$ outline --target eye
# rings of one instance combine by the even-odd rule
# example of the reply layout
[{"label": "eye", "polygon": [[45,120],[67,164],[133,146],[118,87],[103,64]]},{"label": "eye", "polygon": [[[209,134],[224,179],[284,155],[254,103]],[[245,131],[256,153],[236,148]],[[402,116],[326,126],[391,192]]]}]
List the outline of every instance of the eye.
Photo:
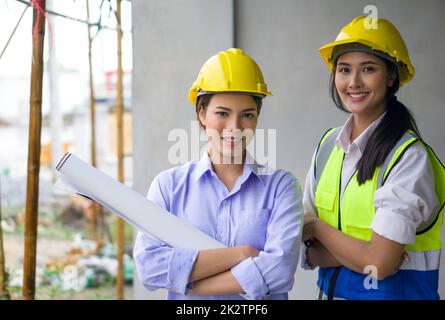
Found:
[{"label": "eye", "polygon": [[244,118],[250,120],[254,118],[256,116],[252,113],[246,113],[241,116]]},{"label": "eye", "polygon": [[371,66],[368,66],[363,68],[363,72],[367,73],[371,73],[375,71],[375,68]]},{"label": "eye", "polygon": [[224,111],[219,111],[214,113],[216,114],[220,117],[222,118],[226,118],[228,115],[228,113]]},{"label": "eye", "polygon": [[348,74],[350,72],[350,68],[346,67],[341,67],[337,69],[337,72],[343,74]]}]

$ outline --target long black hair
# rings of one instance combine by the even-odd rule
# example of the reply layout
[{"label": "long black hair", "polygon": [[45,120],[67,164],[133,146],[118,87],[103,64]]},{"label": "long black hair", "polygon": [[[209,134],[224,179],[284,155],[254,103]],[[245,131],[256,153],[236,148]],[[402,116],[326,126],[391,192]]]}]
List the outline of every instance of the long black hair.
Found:
[{"label": "long black hair", "polygon": [[[371,135],[367,143],[361,158],[357,165],[357,178],[359,186],[372,178],[377,167],[381,166],[390,152],[406,131],[411,130],[420,138],[420,134],[415,120],[410,110],[402,103],[397,99],[396,94],[400,86],[400,82],[397,66],[394,62],[378,57],[380,59],[385,62],[388,76],[394,72],[398,75],[393,87],[388,88],[386,96],[386,113],[382,120]],[[336,62],[331,75],[330,84],[330,94],[336,106],[341,110],[350,113],[343,105],[335,85]]]}]

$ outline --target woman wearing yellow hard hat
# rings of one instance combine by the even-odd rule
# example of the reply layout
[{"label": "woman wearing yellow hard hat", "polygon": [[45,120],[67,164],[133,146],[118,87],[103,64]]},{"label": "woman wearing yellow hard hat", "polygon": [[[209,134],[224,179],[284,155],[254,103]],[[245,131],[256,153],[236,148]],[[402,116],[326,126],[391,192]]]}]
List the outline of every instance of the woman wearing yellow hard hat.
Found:
[{"label": "woman wearing yellow hard hat", "polygon": [[395,26],[385,19],[377,19],[377,29],[369,28],[365,17],[360,16],[342,28],[336,40],[320,48],[320,54],[332,73],[330,87],[331,95],[336,106],[351,115],[342,127],[328,130],[322,137],[314,155],[312,166],[306,178],[304,199],[305,221],[303,232],[303,240],[306,246],[303,266],[309,268],[319,267],[317,284],[320,290],[319,298],[336,299],[438,299],[438,274],[441,246],[440,235],[445,197],[445,170],[433,151],[421,138],[412,114],[396,97],[397,90],[413,78],[414,72],[404,41]]},{"label": "woman wearing yellow hard hat", "polygon": [[298,261],[303,212],[300,187],[293,175],[282,170],[269,169],[251,160],[245,149],[253,135],[244,135],[245,131],[254,134],[264,97],[271,94],[267,89],[262,73],[256,62],[241,50],[232,48],[211,57],[203,66],[189,93],[189,100],[195,108],[201,125],[207,134],[208,146],[201,159],[160,173],[154,180],[148,192],[149,199],[224,244],[228,248],[197,251],[169,246],[145,234],[139,233],[135,242],[134,257],[139,277],[147,290],[168,289],[168,299],[233,299],[252,298],[287,299],[287,294],[292,288],[294,274]]}]

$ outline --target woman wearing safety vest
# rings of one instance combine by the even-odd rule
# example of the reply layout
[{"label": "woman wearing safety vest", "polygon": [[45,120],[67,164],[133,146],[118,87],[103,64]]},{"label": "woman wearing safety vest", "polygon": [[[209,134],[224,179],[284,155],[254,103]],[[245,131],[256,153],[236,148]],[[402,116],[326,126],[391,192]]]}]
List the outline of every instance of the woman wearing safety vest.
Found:
[{"label": "woman wearing safety vest", "polygon": [[320,54],[332,72],[330,89],[333,100],[337,107],[351,115],[342,127],[329,130],[322,136],[314,155],[311,168],[306,178],[304,199],[305,217],[303,240],[306,246],[302,267],[319,268],[317,284],[320,290],[320,299],[438,299],[438,279],[441,244],[440,234],[445,196],[445,170],[433,151],[421,138],[414,119],[409,111],[396,97],[397,90],[413,78],[414,72],[404,41],[395,26],[385,19],[377,19],[377,29],[367,28],[366,19],[360,16],[345,26],[334,41],[320,48]]},{"label": "woman wearing safety vest", "polygon": [[302,196],[300,187],[293,175],[282,170],[273,170],[255,162],[246,151],[246,147],[252,137],[244,132],[254,133],[264,97],[271,94],[268,90],[261,71],[255,62],[241,50],[232,48],[211,57],[203,66],[189,93],[189,101],[196,109],[198,120],[207,134],[208,148],[200,160],[164,171],[155,178],[148,192],[149,199],[224,244],[227,248],[196,251],[182,248],[170,247],[146,234],[139,233],[135,242],[134,257],[139,277],[147,290],[168,289],[168,299],[287,299],[287,294],[292,288],[294,275],[298,262],[303,216]]}]

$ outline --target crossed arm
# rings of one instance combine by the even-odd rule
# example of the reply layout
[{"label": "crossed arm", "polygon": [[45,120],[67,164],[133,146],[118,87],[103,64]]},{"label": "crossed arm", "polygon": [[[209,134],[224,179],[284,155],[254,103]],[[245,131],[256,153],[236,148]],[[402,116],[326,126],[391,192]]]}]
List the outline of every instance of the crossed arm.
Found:
[{"label": "crossed arm", "polygon": [[245,293],[231,272],[230,269],[245,259],[258,256],[259,250],[249,246],[238,246],[228,248],[204,250],[200,251],[194,265],[188,281],[192,283],[192,289],[188,291],[188,294],[199,295],[209,295],[230,294]]},{"label": "crossed arm", "polygon": [[358,273],[365,273],[366,266],[375,266],[377,271],[377,278],[381,280],[390,275],[397,269],[402,261],[408,259],[407,255],[404,252],[404,245],[381,236],[374,232],[369,242],[360,240],[347,235],[324,222],[317,217],[312,213],[306,213],[303,231],[303,241],[314,237],[319,241],[308,250],[308,260],[312,266],[329,267],[340,266],[344,266]]}]

